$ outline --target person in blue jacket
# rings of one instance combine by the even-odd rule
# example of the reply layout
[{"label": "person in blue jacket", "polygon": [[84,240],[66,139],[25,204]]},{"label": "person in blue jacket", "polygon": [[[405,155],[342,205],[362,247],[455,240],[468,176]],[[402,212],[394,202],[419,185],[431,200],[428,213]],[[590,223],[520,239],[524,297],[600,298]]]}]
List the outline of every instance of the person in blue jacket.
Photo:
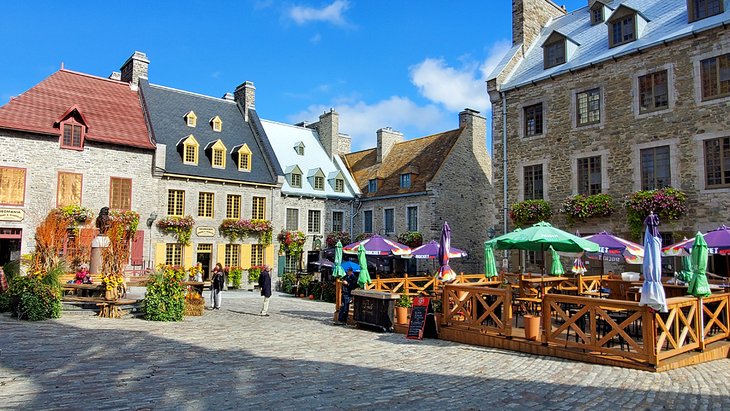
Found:
[{"label": "person in blue jacket", "polygon": [[340,309],[338,315],[338,322],[335,323],[339,325],[347,323],[349,312],[349,307],[351,302],[352,296],[352,291],[358,287],[358,280],[353,271],[351,267],[347,271],[345,276],[342,281],[343,281],[341,289],[342,291],[342,301]]}]

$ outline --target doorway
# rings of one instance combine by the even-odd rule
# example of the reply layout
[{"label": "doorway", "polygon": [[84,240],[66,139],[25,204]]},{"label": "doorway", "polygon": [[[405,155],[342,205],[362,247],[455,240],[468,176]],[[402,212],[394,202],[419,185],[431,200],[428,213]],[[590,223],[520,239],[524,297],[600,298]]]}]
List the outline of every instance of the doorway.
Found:
[{"label": "doorway", "polygon": [[3,266],[9,262],[20,258],[21,243],[22,233],[22,229],[16,228],[0,228],[0,266]]},{"label": "doorway", "polygon": [[210,272],[210,265],[212,249],[212,244],[197,244],[197,255],[196,262],[201,264],[202,269],[203,273],[203,277],[204,281],[209,280]]}]

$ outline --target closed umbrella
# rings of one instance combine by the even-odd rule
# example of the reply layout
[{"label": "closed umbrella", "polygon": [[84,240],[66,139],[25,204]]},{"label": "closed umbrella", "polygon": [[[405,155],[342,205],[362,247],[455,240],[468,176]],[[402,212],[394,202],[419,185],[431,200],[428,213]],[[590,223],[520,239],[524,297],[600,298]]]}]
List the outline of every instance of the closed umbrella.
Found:
[{"label": "closed umbrella", "polygon": [[361,243],[358,248],[357,254],[360,267],[360,273],[358,277],[358,284],[362,289],[367,284],[372,283],[367,267],[366,252],[364,247]]},{"label": "closed umbrella", "polygon": [[549,249],[551,255],[552,261],[549,274],[555,276],[560,276],[566,273],[565,272],[561,262],[558,254],[552,246],[550,246]]},{"label": "closed umbrella", "polygon": [[442,229],[441,236],[439,244],[440,248],[439,253],[439,261],[440,267],[437,274],[437,278],[441,281],[446,282],[452,281],[456,279],[456,275],[449,265],[449,256],[451,233],[450,227],[447,222],[444,222]]},{"label": "closed umbrella", "polygon": [[492,246],[485,242],[484,247],[485,262],[484,263],[485,277],[490,278],[494,277],[498,275],[497,271],[495,258]]},{"label": "closed umbrella", "polygon": [[646,226],[644,240],[644,255],[643,266],[644,282],[642,286],[641,293],[640,305],[645,305],[657,311],[666,312],[667,308],[665,293],[661,281],[661,252],[662,244],[658,228],[659,221],[657,216],[652,213],[645,219]]},{"label": "closed umbrella", "polygon": [[574,274],[578,275],[582,275],[587,271],[581,257],[576,257],[574,260],[573,265],[571,270]]},{"label": "closed umbrella", "polygon": [[688,288],[688,293],[696,297],[702,298],[711,295],[711,293],[706,275],[708,255],[708,247],[701,233],[698,232],[695,238],[691,253],[692,276]]},{"label": "closed umbrella", "polygon": [[682,266],[681,271],[677,274],[677,278],[682,281],[688,283],[692,280],[692,269],[691,260],[689,255],[681,255],[681,262]]},{"label": "closed umbrella", "polygon": [[333,273],[332,273],[335,278],[343,278],[345,275],[345,271],[342,266],[342,245],[340,241],[337,241],[335,248],[335,257]]}]

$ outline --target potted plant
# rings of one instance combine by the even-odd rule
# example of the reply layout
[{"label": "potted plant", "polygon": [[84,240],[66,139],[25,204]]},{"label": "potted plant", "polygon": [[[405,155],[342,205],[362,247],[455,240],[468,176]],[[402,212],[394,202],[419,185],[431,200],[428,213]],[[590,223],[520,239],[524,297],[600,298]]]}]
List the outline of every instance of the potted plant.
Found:
[{"label": "potted plant", "polygon": [[399,300],[397,300],[395,304],[396,316],[396,323],[400,325],[404,325],[408,324],[408,315],[409,309],[412,305],[412,302],[410,298],[406,293],[401,293]]},{"label": "potted plant", "polygon": [[521,228],[540,221],[548,221],[552,215],[552,211],[549,202],[539,199],[537,200],[528,200],[516,203],[511,206],[509,213],[509,215],[515,225]]},{"label": "potted plant", "polygon": [[592,195],[583,195],[579,194],[574,196],[568,197],[562,204],[560,212],[565,215],[570,222],[596,217],[609,217],[614,211],[613,198],[607,194],[600,193]]},{"label": "potted plant", "polygon": [[397,237],[397,241],[409,247],[414,248],[418,247],[423,244],[423,237],[421,233],[417,231],[409,231],[402,233]]},{"label": "potted plant", "polygon": [[435,299],[436,298],[432,299],[432,304],[434,311],[434,315],[437,331],[438,332],[440,331],[440,327],[443,315],[442,309],[443,310],[442,302],[441,298]]},{"label": "potted plant", "polygon": [[624,203],[626,209],[629,228],[632,239],[637,240],[641,238],[644,219],[652,212],[656,214],[662,222],[676,220],[683,216],[687,211],[687,195],[683,191],[670,187],[654,190],[637,191],[626,196]]}]

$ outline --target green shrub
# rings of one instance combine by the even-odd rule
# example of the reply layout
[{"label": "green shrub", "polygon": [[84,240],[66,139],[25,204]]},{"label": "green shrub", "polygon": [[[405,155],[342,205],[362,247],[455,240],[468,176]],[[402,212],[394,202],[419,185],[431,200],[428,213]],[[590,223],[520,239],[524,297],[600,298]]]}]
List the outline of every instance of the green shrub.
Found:
[{"label": "green shrub", "polygon": [[11,311],[11,297],[10,292],[6,292],[4,293],[0,293],[0,313],[9,312]]},{"label": "green shrub", "polygon": [[296,276],[292,273],[285,273],[281,279],[281,291],[288,294],[292,294],[292,289],[294,285],[295,285],[297,281]]},{"label": "green shrub", "polygon": [[539,199],[540,200],[528,200],[515,203],[510,207],[509,215],[515,225],[520,228],[542,221],[548,221],[552,215],[550,204],[547,201]]},{"label": "green shrub", "polygon": [[145,319],[152,321],[182,321],[184,312],[185,288],[182,282],[185,274],[184,270],[176,270],[169,267],[165,267],[162,272],[153,273],[147,285],[147,290],[145,298]]},{"label": "green shrub", "polygon": [[395,306],[399,307],[410,308],[412,305],[412,301],[410,297],[406,293],[402,293],[400,296],[399,300],[396,301]]},{"label": "green shrub", "polygon": [[20,274],[20,266],[21,260],[17,259],[11,261],[7,263],[2,267],[8,282],[10,282],[12,279]]},{"label": "green shrub", "polygon": [[228,276],[230,280],[231,284],[231,288],[237,289],[241,287],[242,274],[243,272],[242,268],[238,267],[234,267],[230,269]]},{"label": "green shrub", "polygon": [[[58,277],[47,279],[39,274],[33,276],[18,276],[13,279],[10,284],[10,289],[8,293],[12,312],[15,317],[32,321],[37,321],[60,317],[61,313],[61,293],[60,288],[57,283]],[[57,284],[49,284],[50,280],[55,280]]]}]

